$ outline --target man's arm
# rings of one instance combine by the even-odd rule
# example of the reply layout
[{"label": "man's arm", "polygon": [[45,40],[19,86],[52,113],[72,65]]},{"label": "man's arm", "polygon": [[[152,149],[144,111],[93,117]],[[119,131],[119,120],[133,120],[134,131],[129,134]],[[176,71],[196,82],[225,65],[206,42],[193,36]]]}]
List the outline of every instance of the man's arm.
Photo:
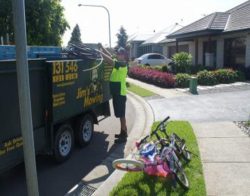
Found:
[{"label": "man's arm", "polygon": [[113,66],[114,66],[114,62],[112,58],[112,55],[101,45],[103,44],[98,43],[98,46],[99,50],[101,53],[103,57],[104,61],[105,61],[109,64]]},{"label": "man's arm", "polygon": [[112,56],[109,52],[109,51],[104,48],[101,43],[98,43],[98,48],[104,53],[111,58],[112,58]]}]

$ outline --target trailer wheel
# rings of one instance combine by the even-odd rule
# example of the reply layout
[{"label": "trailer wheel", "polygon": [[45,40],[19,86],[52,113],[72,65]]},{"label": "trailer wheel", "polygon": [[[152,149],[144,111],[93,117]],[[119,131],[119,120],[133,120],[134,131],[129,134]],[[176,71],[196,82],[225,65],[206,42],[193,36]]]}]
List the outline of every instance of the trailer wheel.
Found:
[{"label": "trailer wheel", "polygon": [[55,134],[54,151],[54,156],[57,162],[62,162],[68,159],[70,156],[71,155],[74,144],[73,130],[69,124],[62,124],[58,129]]},{"label": "trailer wheel", "polygon": [[77,124],[76,131],[76,140],[79,146],[81,147],[85,146],[90,143],[91,140],[93,135],[93,131],[94,127],[93,118],[91,115],[88,114],[79,119]]}]

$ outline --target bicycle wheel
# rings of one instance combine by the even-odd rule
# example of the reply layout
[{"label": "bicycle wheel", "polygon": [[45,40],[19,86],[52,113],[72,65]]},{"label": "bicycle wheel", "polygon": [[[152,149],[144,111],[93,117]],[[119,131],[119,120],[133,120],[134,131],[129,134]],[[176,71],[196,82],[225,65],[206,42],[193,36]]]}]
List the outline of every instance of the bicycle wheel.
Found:
[{"label": "bicycle wheel", "polygon": [[188,151],[186,147],[182,150],[182,155],[183,159],[187,162],[190,162],[191,160],[191,155],[190,151]]},{"label": "bicycle wheel", "polygon": [[185,140],[180,138],[177,134],[173,133],[174,136],[176,140],[175,144],[177,149],[178,149],[178,151],[186,162],[192,161],[191,160],[191,155],[189,151],[187,149],[185,142]]},{"label": "bicycle wheel", "polygon": [[140,161],[135,160],[121,159],[116,159],[118,160],[114,160],[112,164],[113,168],[124,171],[135,172],[143,171],[144,167],[144,163]]},{"label": "bicycle wheel", "polygon": [[175,161],[175,170],[174,174],[176,179],[178,183],[183,189],[188,190],[189,188],[189,182],[185,173],[182,167]]}]

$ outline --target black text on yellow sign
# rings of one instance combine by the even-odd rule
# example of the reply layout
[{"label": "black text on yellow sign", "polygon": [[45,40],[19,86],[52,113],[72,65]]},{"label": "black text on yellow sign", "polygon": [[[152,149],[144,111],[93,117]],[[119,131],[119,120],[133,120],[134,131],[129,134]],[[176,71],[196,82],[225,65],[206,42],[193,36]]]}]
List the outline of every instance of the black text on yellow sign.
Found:
[{"label": "black text on yellow sign", "polygon": [[77,61],[54,61],[52,65],[53,69],[52,71],[53,83],[60,83],[60,82],[76,80],[78,77],[78,66]]}]

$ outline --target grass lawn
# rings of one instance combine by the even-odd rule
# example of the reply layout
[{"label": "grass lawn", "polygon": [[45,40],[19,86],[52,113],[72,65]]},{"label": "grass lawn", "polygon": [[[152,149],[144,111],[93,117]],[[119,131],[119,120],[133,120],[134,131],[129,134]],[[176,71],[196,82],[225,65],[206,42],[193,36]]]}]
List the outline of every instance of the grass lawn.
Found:
[{"label": "grass lawn", "polygon": [[245,125],[248,127],[250,127],[250,120],[246,122]]},{"label": "grass lawn", "polygon": [[[187,144],[188,149],[193,153],[191,162],[183,166],[189,180],[190,188],[188,191],[184,191],[177,183],[177,188],[173,187],[170,179],[165,179],[147,175],[142,172],[127,173],[118,184],[116,187],[115,186],[110,194],[115,196],[119,195],[140,196],[156,196],[160,195],[164,196],[169,195],[188,195],[192,196],[194,195],[201,196],[205,196],[206,194],[205,184],[203,174],[202,166],[200,158],[199,151],[196,139],[191,126],[188,122],[184,121],[170,121],[167,126],[168,130],[168,133],[175,132],[181,137],[185,139]],[[154,123],[152,129],[156,127],[157,123]],[[184,161],[181,162],[184,163]]]},{"label": "grass lawn", "polygon": [[133,84],[129,83],[127,85],[127,89],[132,92],[142,97],[147,97],[155,95],[156,94],[150,91],[145,89]]}]

